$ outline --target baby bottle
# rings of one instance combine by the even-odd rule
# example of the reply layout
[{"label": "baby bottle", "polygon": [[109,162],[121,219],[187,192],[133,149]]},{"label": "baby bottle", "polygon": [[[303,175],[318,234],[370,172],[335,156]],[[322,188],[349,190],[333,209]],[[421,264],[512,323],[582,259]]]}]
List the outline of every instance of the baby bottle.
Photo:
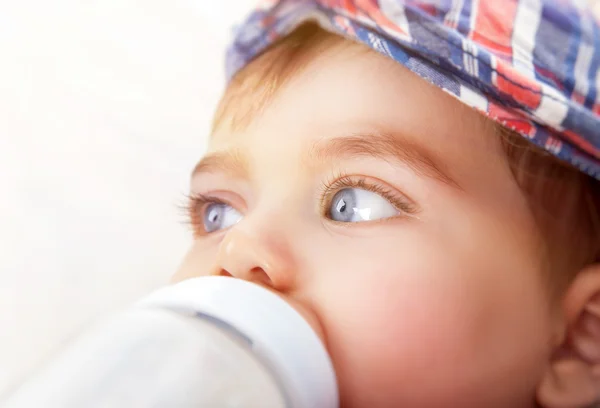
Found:
[{"label": "baby bottle", "polygon": [[115,319],[88,332],[68,347],[65,352],[18,388],[1,406],[5,408],[232,408],[337,408],[338,392],[333,366],[321,340],[300,314],[277,295],[253,283],[228,277],[200,277],[160,289],[138,302]]}]

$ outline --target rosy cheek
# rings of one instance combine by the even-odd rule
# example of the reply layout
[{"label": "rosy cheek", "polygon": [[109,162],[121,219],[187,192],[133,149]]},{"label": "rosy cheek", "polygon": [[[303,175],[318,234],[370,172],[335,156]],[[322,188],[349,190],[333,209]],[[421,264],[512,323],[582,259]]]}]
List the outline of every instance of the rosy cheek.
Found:
[{"label": "rosy cheek", "polygon": [[[439,387],[453,386],[458,390],[461,386],[460,381],[468,382],[467,378],[455,379],[458,366],[466,377],[470,377],[469,368],[465,369],[465,361],[475,372],[476,358],[474,352],[478,335],[485,323],[485,312],[476,303],[477,299],[469,295],[470,290],[450,271],[434,271],[412,270],[397,271],[383,270],[373,271],[375,279],[348,279],[338,287],[335,304],[330,304],[330,320],[324,323],[327,327],[331,351],[342,379],[344,388],[355,390],[370,386],[374,389],[401,393],[400,401],[425,401],[436,397],[432,395],[419,395],[417,393],[430,391]],[[447,397],[455,392],[446,390],[440,393],[440,398]]]},{"label": "rosy cheek", "polygon": [[[347,297],[347,309],[354,312],[348,317],[349,325],[363,328],[354,337],[355,341],[371,345],[378,345],[369,349],[373,358],[380,360],[384,352],[387,359],[395,356],[402,358],[404,367],[413,366],[412,361],[420,366],[425,361],[432,363],[443,361],[447,363],[464,349],[470,346],[469,341],[478,330],[479,310],[473,303],[477,300],[470,298],[461,285],[449,279],[428,279],[432,276],[420,271],[398,277],[401,272],[392,277],[389,271],[379,274],[379,279],[363,281],[354,291],[361,294],[360,306]],[[352,293],[348,286],[348,293]]]},{"label": "rosy cheek", "polygon": [[[532,379],[538,378],[539,362],[543,361],[543,347],[533,353],[530,346],[544,343],[544,311],[536,309],[535,279],[524,279],[521,274],[531,272],[520,270],[512,274],[506,269],[494,264],[477,262],[473,256],[452,262],[440,251],[420,257],[409,257],[411,251],[395,252],[396,259],[389,260],[389,247],[379,252],[373,248],[369,261],[355,261],[342,268],[347,274],[343,281],[324,281],[318,303],[325,308],[321,313],[335,364],[339,373],[342,392],[356,399],[373,392],[364,402],[368,406],[383,406],[392,399],[398,405],[427,407],[432,406],[483,406],[494,398],[508,406],[516,399],[525,398],[532,392]],[[512,395],[506,394],[503,389],[513,389]],[[390,268],[383,265],[398,265]]]}]

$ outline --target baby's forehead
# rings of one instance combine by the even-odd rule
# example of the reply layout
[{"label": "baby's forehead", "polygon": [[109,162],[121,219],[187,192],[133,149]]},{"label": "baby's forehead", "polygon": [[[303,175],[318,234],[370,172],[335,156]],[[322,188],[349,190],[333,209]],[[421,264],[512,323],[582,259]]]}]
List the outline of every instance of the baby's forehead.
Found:
[{"label": "baby's forehead", "polygon": [[[265,74],[251,70],[231,85],[231,97],[220,117],[221,125],[216,127],[211,142],[211,151],[230,149],[252,156],[279,145],[295,146],[294,156],[305,158],[316,152],[336,150],[364,158],[367,150],[372,157],[397,156],[420,174],[433,175],[439,179],[454,180],[450,172],[456,172],[458,176],[468,174],[472,169],[490,161],[489,155],[497,155],[497,163],[503,159],[495,133],[495,128],[482,116],[395,62],[374,52],[363,52],[361,46],[351,43],[352,47],[325,49],[304,63],[303,69],[295,72],[285,81],[280,81],[277,88],[271,88],[263,81],[255,82]],[[277,160],[275,151],[272,156],[260,156],[265,160]],[[262,104],[253,104],[255,95]],[[354,45],[362,52],[355,52]],[[239,106],[249,102],[251,106]],[[256,145],[262,148],[257,153]]]},{"label": "baby's forehead", "polygon": [[[411,126],[421,128],[426,131],[468,135],[493,132],[494,125],[488,119],[394,61],[363,45],[323,31],[323,41],[304,52],[296,52],[293,57],[284,54],[289,50],[283,43],[264,54],[244,68],[229,84],[215,116],[213,137],[218,138],[228,134],[242,133],[248,128],[259,127],[265,115],[287,120],[288,126],[296,126],[304,119],[308,119],[315,125],[346,125],[383,124],[379,127],[391,127],[384,122],[396,122],[408,132],[412,131]],[[401,122],[408,111],[414,115],[414,120]],[[289,110],[295,110],[290,117]]]}]

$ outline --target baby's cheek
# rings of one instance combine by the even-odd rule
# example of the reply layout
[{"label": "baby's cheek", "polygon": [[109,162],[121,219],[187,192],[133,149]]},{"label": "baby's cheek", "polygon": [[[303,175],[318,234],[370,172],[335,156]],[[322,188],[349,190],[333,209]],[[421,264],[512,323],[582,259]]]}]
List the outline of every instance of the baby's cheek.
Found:
[{"label": "baby's cheek", "polygon": [[461,358],[461,351],[468,348],[471,341],[483,327],[479,327],[484,320],[475,304],[476,300],[471,297],[464,286],[464,282],[459,283],[452,279],[440,278],[424,271],[415,271],[405,274],[401,271],[395,271],[396,277],[382,271],[376,281],[372,280],[362,283],[362,306],[357,308],[354,323],[362,325],[365,329],[360,336],[360,340],[372,344],[380,344],[382,348],[374,348],[371,352],[375,355],[381,355],[383,349],[388,353],[397,354],[402,357],[404,366],[421,365],[425,362],[433,363]]},{"label": "baby's cheek", "polygon": [[[443,381],[449,367],[458,367],[469,349],[469,340],[475,330],[477,316],[473,316],[467,300],[451,287],[417,274],[404,274],[398,270],[395,279],[390,279],[390,271],[373,271],[378,278],[362,280],[347,280],[340,286],[335,298],[336,305],[330,305],[325,324],[332,354],[345,387],[353,391],[357,389],[365,390],[360,397],[371,403],[382,404],[389,398],[408,404],[411,396],[405,391],[412,384],[416,385],[413,391],[423,388],[424,384],[434,382],[433,377]],[[397,390],[400,395],[383,395],[380,390]],[[413,402],[423,401],[416,398]]]},{"label": "baby's cheek", "polygon": [[[331,297],[324,315],[329,344],[340,378],[343,395],[351,395],[356,406],[402,406],[413,407],[444,406],[450,402],[456,406],[484,406],[489,403],[490,393],[500,385],[492,382],[501,378],[496,376],[499,366],[495,360],[514,356],[491,355],[502,348],[502,338],[493,338],[492,333],[510,331],[509,322],[497,316],[498,304],[503,297],[493,286],[484,287],[478,279],[472,279],[459,268],[453,269],[453,265],[441,263],[434,269],[435,262],[410,261],[405,257],[402,267],[385,267],[371,264],[353,265],[357,268],[369,268],[365,279],[347,278],[336,290],[335,300]],[[363,398],[363,404],[357,404]]]}]

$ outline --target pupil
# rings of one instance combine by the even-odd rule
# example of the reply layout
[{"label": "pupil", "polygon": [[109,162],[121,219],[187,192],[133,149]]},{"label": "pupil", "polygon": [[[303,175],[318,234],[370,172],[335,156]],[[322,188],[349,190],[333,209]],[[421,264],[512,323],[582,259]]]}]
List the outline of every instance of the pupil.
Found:
[{"label": "pupil", "polygon": [[219,217],[219,210],[213,207],[210,214],[209,215],[209,220],[212,224],[213,223],[217,221]]},{"label": "pupil", "polygon": [[338,204],[337,208],[338,212],[344,212],[346,210],[347,206],[347,205],[344,199],[341,199],[338,203]]}]

